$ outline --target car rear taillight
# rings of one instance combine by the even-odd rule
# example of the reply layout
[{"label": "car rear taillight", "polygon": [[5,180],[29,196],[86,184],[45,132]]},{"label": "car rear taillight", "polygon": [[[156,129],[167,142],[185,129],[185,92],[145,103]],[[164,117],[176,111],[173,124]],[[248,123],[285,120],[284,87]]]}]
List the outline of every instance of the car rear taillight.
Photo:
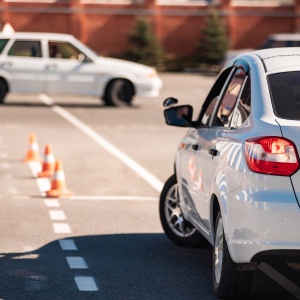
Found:
[{"label": "car rear taillight", "polygon": [[289,176],[296,172],[299,167],[299,163],[298,154],[294,143],[287,139],[279,137],[259,137],[257,138],[253,138],[246,140],[245,147],[245,156],[248,167],[251,171],[264,174],[276,175]]}]

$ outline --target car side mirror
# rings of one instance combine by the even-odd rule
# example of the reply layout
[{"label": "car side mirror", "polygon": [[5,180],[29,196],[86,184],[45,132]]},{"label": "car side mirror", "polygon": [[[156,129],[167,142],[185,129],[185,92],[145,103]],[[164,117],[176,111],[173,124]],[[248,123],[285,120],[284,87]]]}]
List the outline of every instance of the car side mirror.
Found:
[{"label": "car side mirror", "polygon": [[182,127],[189,127],[192,125],[193,107],[189,105],[180,105],[182,106],[171,107],[167,109],[164,110],[164,115],[166,122],[167,125]]},{"label": "car side mirror", "polygon": [[169,107],[178,103],[178,100],[176,98],[170,97],[168,98],[166,98],[163,103],[164,108],[165,107]]}]

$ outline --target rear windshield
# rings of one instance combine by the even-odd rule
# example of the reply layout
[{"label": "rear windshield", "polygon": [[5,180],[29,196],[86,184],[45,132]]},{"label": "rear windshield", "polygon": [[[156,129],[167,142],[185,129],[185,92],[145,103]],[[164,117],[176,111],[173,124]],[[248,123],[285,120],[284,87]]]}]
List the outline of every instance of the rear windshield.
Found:
[{"label": "rear windshield", "polygon": [[276,116],[284,119],[295,120],[300,120],[300,72],[286,72],[284,73],[280,73],[269,75],[268,77],[270,89],[273,106]]}]

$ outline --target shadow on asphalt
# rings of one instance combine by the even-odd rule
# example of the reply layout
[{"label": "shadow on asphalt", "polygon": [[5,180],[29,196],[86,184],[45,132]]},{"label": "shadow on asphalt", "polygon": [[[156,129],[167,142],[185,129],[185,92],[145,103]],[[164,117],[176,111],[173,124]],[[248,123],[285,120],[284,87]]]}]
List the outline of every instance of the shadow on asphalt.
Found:
[{"label": "shadow on asphalt", "polygon": [[[211,270],[212,250],[210,246],[202,249],[192,249],[175,246],[162,234],[117,234],[115,235],[106,235],[71,237],[78,250],[62,250],[60,244],[57,240],[31,252],[19,253],[2,253],[0,259],[0,277],[1,283],[0,298],[8,300],[17,299],[70,299],[141,300],[177,300],[216,299],[212,296],[211,281]],[[274,282],[261,272],[256,271],[251,294],[247,299],[294,299]],[[93,276],[99,291],[79,291],[74,279],[75,276]],[[79,256],[84,258],[89,268],[85,269],[70,269],[65,257],[73,257]]]}]

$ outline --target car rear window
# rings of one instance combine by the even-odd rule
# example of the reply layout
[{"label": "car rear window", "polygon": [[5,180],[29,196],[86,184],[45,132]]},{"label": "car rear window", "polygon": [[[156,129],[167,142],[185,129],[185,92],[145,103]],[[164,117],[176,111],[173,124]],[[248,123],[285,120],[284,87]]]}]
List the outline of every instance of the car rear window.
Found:
[{"label": "car rear window", "polygon": [[8,39],[0,39],[0,54],[1,54],[8,41]]},{"label": "car rear window", "polygon": [[284,119],[295,120],[300,120],[300,72],[286,72],[284,73],[280,73],[269,75],[268,78],[271,96],[275,115],[279,117]]}]

